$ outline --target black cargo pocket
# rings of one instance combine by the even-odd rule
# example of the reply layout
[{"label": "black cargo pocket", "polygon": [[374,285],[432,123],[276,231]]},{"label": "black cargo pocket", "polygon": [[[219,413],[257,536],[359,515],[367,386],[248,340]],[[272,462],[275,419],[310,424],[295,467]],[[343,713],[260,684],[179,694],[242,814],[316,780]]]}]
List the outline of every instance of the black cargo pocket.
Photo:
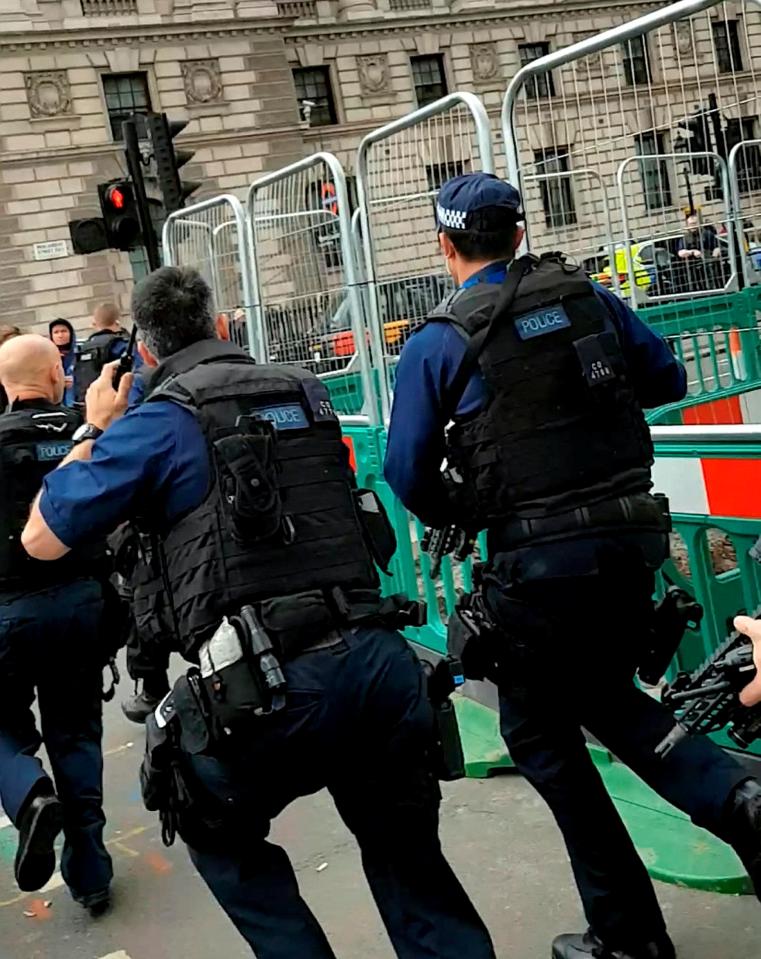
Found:
[{"label": "black cargo pocket", "polygon": [[368,489],[358,489],[353,491],[360,521],[365,541],[374,561],[384,574],[390,575],[388,567],[397,547],[395,532],[384,505],[375,491]]},{"label": "black cargo pocket", "polygon": [[238,542],[244,543],[271,538],[280,531],[283,525],[282,505],[278,484],[277,438],[273,427],[267,422],[249,424],[249,434],[238,433],[216,440],[213,444],[220,488],[226,511],[231,521],[231,531]]}]

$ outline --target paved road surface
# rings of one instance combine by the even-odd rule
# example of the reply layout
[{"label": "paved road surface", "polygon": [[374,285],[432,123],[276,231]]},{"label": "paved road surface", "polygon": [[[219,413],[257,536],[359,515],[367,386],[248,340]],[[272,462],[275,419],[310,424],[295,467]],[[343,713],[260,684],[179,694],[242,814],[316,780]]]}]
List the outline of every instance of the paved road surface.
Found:
[{"label": "paved road surface", "polygon": [[[97,921],[89,920],[54,878],[51,891],[29,896],[19,894],[12,882],[13,829],[0,823],[0,959],[243,959],[252,955],[194,873],[181,843],[168,850],[161,845],[154,816],[143,811],[138,795],[136,771],[141,751],[140,730],[124,720],[115,702],[106,706],[106,781],[109,845],[116,864],[113,912]],[[511,775],[486,781],[463,781],[446,787],[442,816],[445,847],[493,932],[500,959],[549,959],[549,944],[553,934],[582,927],[582,921],[558,833],[544,806],[520,777]],[[361,876],[360,863],[352,841],[324,794],[295,804],[279,820],[272,835],[291,852],[304,894],[325,926],[339,959],[392,959],[392,954]],[[659,891],[682,959],[756,959],[761,953],[761,907],[754,899],[725,897],[660,886]]]}]

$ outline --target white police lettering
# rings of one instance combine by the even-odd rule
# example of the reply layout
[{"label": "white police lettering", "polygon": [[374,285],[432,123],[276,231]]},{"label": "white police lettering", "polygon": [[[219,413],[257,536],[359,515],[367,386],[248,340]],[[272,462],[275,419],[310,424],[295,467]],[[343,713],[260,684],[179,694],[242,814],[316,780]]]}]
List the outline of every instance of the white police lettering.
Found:
[{"label": "white police lettering", "polygon": [[614,375],[610,367],[604,361],[598,360],[593,361],[589,370],[589,379],[592,381],[603,379],[608,379]]},{"label": "white police lettering", "polygon": [[562,305],[533,312],[519,317],[515,320],[517,333],[521,340],[525,340],[550,333],[560,329],[571,327],[570,319]]},{"label": "white police lettering", "polygon": [[67,441],[55,443],[41,443],[36,445],[36,452],[38,461],[49,461],[62,459],[69,453],[72,447],[72,443]]},{"label": "white police lettering", "polygon": [[295,403],[260,408],[252,414],[257,418],[269,421],[279,430],[308,428],[308,421],[304,411],[300,405]]}]

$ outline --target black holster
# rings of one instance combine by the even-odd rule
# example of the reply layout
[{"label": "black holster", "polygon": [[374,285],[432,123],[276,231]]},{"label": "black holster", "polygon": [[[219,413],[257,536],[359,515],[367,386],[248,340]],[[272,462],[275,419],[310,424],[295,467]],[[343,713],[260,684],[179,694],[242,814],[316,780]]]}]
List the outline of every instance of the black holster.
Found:
[{"label": "black holster", "polygon": [[485,603],[482,589],[478,588],[471,593],[462,595],[450,616],[447,626],[447,649],[449,654],[461,661],[464,678],[471,680],[497,682],[497,628]]},{"label": "black holster", "polygon": [[465,777],[465,762],[455,708],[450,696],[463,682],[462,668],[460,662],[454,657],[448,656],[435,664],[423,659],[422,665],[427,678],[428,694],[434,714],[434,772],[441,781],[453,781]]}]

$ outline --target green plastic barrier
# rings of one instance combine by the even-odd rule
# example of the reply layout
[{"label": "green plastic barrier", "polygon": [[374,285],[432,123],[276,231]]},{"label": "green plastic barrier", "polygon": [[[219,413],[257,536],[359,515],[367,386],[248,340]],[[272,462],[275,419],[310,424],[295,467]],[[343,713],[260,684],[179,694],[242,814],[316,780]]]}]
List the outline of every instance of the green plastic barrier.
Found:
[{"label": "green plastic barrier", "polygon": [[[761,288],[751,287],[739,292],[700,297],[641,309],[638,314],[671,344],[675,353],[687,367],[690,384],[686,399],[648,412],[647,417],[651,424],[674,425],[682,422],[681,411],[704,402],[723,399],[761,388],[761,335],[759,329],[761,314]],[[741,353],[733,358],[733,347],[739,347]]]}]

